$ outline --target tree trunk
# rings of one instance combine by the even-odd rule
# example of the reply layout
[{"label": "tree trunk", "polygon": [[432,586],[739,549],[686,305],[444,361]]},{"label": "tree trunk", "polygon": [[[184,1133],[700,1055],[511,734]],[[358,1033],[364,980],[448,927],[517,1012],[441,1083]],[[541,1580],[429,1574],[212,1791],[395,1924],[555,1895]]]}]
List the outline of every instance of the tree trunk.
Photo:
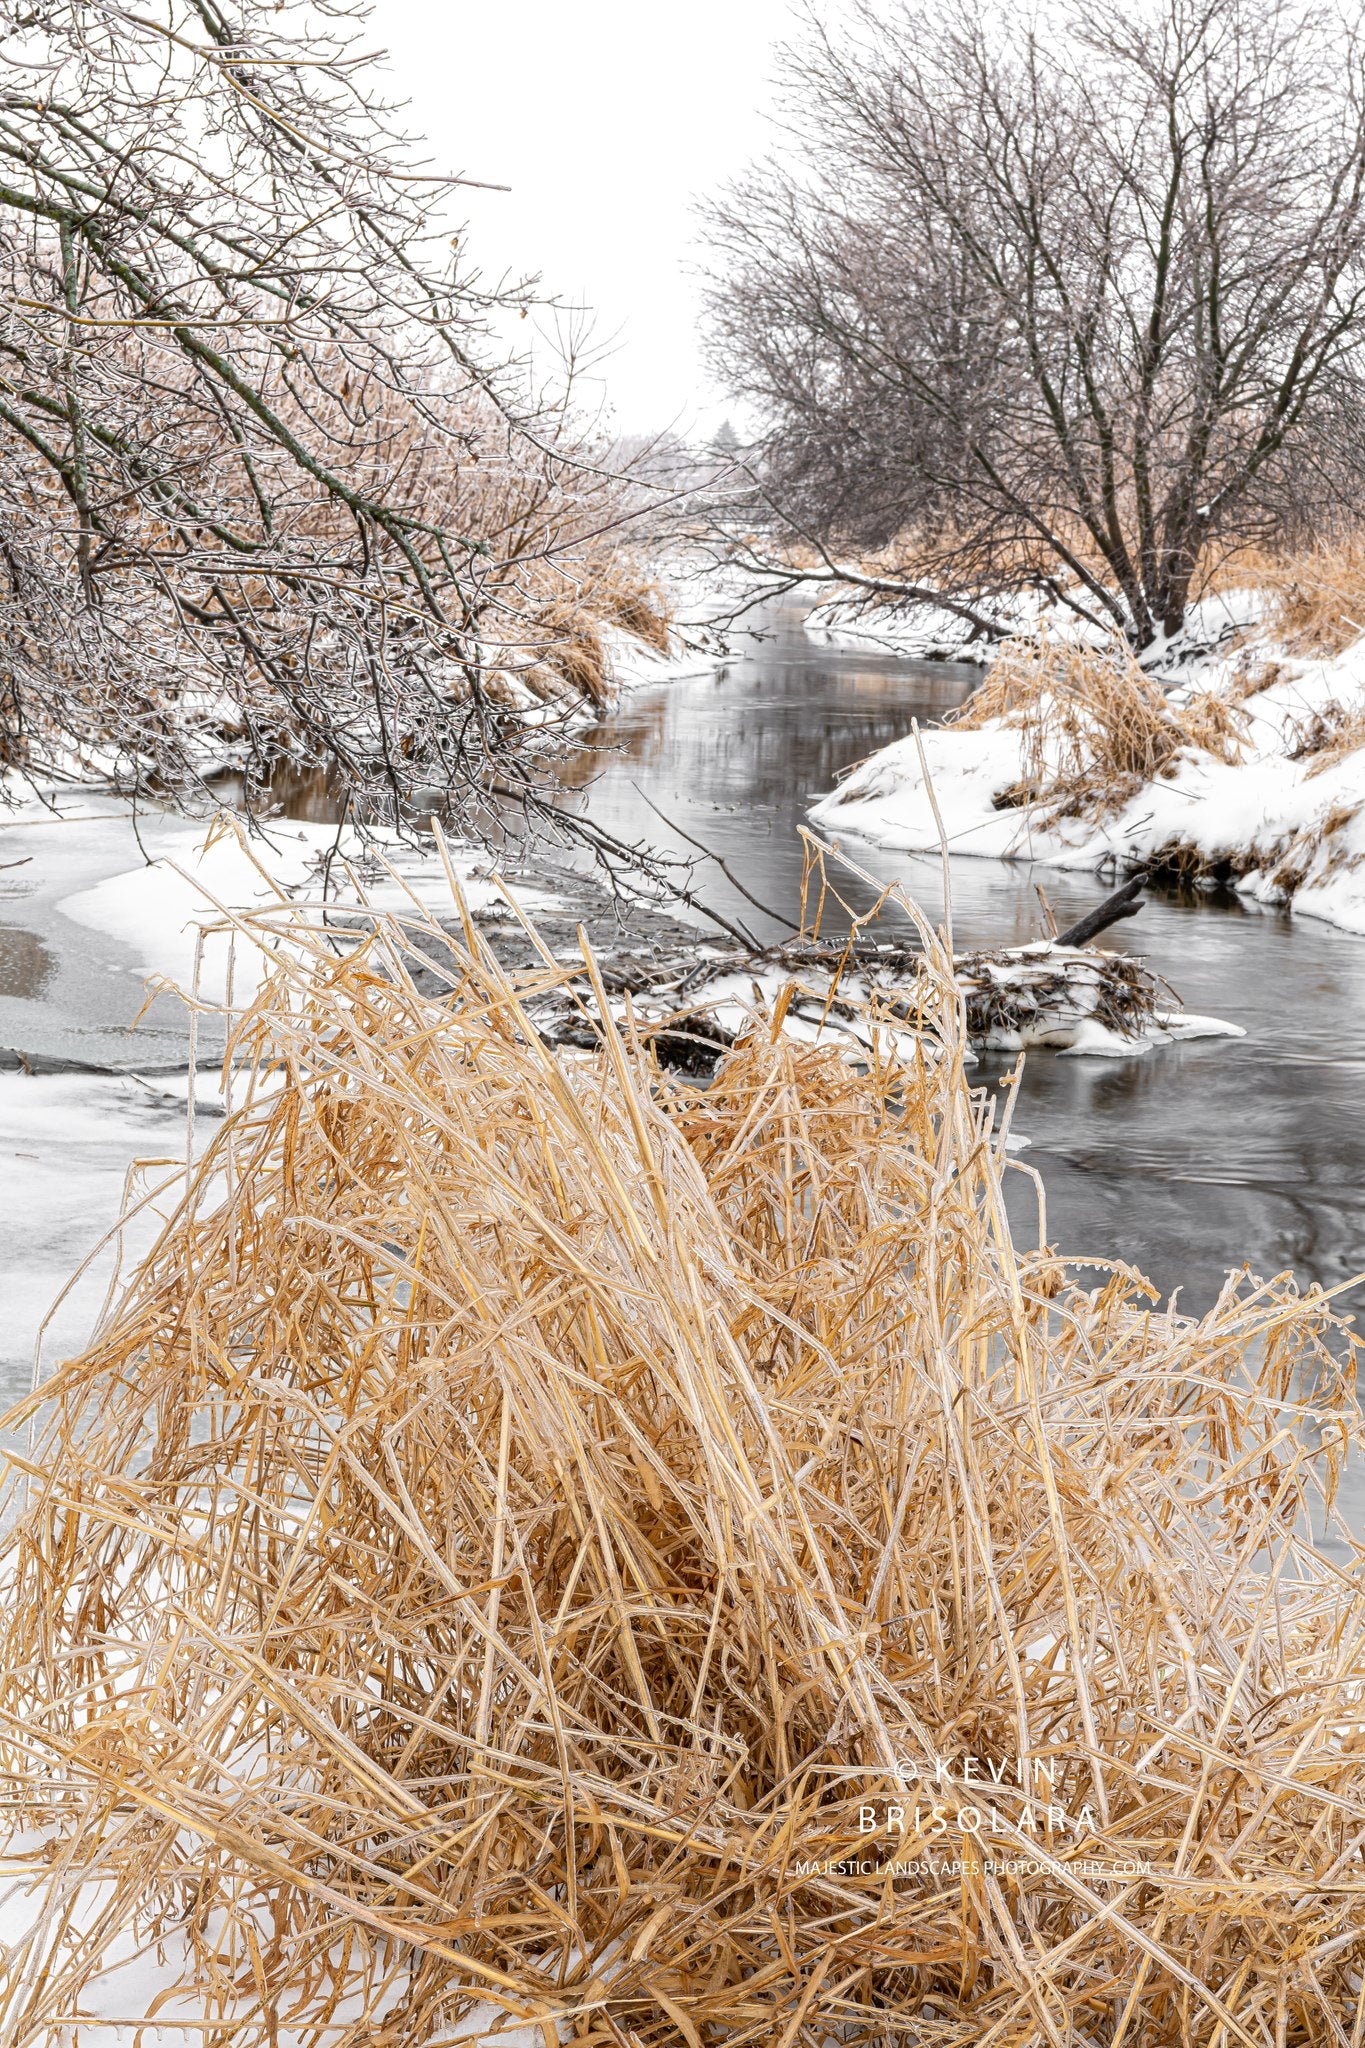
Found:
[{"label": "tree trunk", "polygon": [[1181,516],[1175,538],[1169,540],[1163,552],[1161,587],[1157,602],[1153,606],[1168,638],[1174,638],[1183,628],[1198,560],[1207,534],[1205,522],[1193,512]]}]

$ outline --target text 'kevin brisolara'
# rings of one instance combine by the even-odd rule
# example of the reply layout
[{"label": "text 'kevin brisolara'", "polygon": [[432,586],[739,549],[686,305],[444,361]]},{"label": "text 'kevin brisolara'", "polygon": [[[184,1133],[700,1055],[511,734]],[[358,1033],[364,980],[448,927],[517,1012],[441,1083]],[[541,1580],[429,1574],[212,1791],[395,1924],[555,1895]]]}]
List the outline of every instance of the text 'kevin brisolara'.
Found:
[{"label": "text 'kevin brisolara'", "polygon": [[[897,1759],[896,1776],[915,1797],[864,1803],[858,1809],[858,1833],[862,1836],[934,1837],[949,1832],[1040,1836],[1057,1831],[1079,1835],[1095,1832],[1099,1824],[1095,1810],[1087,1801],[1074,1812],[1057,1798],[1056,1767],[1032,1758],[988,1758],[970,1752],[951,1757],[935,1756],[927,1765],[910,1758]],[[990,1797],[1002,1802],[1000,1810],[983,1802]],[[942,1796],[958,1789],[960,1800]],[[919,1797],[921,1787],[929,1796]]]}]

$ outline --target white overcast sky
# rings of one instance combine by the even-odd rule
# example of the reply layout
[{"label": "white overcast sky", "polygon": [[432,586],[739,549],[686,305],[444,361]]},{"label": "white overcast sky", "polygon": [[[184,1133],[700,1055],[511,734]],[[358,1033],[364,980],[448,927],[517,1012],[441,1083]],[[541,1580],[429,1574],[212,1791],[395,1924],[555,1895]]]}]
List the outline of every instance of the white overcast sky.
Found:
[{"label": "white overcast sky", "polygon": [[453,203],[471,224],[470,252],[488,276],[537,270],[548,291],[595,312],[595,339],[616,344],[601,373],[619,432],[715,426],[726,407],[701,370],[696,333],[695,226],[690,205],[767,148],[774,50],[793,25],[791,0],[436,0],[376,0],[364,47],[386,49],[388,95],[410,101],[406,124],[427,136],[441,168],[511,186],[510,194],[457,194]]}]

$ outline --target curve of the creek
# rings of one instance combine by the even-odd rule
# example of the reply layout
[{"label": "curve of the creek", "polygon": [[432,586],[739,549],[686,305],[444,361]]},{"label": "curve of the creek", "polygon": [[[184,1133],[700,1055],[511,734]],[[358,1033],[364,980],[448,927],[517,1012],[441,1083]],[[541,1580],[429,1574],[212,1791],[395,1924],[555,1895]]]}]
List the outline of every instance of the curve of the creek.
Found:
[{"label": "curve of the creek", "polygon": [[[1029,1052],[1014,1118],[1046,1183],[1048,1236],[1069,1253],[1126,1257],[1190,1310],[1209,1305],[1228,1270],[1246,1263],[1264,1277],[1291,1267],[1302,1281],[1336,1285],[1365,1267],[1365,939],[1218,891],[1151,896],[1138,918],[1105,934],[1103,945],[1139,954],[1174,987],[1188,1008],[1242,1025],[1244,1040],[1203,1040],[1120,1061]],[[617,832],[688,850],[681,833],[718,853],[751,892],[786,918],[798,914],[803,857],[798,831],[813,795],[832,786],[841,770],[920,723],[934,722],[968,693],[980,671],[815,646],[799,630],[779,629],[723,674],[634,694],[598,736],[603,752],[574,769],[585,804]],[[1062,923],[1093,905],[1109,886],[1086,873],[964,857],[950,863],[957,944],[1014,944],[1041,936],[1040,884]],[[900,881],[936,919],[941,901],[940,858],[887,852],[849,840],[846,847],[879,883]],[[716,870],[704,871],[711,901],[752,920],[752,910]],[[1036,1196],[1020,1174],[1012,1196],[1020,1230],[1036,1229]],[[1011,1060],[983,1062],[982,1078],[998,1079]]]}]

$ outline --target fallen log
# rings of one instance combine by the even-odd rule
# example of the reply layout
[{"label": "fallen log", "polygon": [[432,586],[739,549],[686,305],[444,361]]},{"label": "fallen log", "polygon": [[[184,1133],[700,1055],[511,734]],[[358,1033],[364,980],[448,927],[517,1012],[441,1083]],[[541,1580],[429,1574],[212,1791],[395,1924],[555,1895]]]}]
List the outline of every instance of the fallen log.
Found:
[{"label": "fallen log", "polygon": [[[800,933],[768,946],[730,944],[658,915],[625,931],[584,901],[563,914],[541,914],[540,936],[565,964],[566,974],[553,996],[527,995],[526,1016],[541,1038],[573,1050],[592,1051],[601,1043],[598,986],[619,1022],[630,1012],[634,1033],[650,1042],[661,1065],[704,1074],[730,1047],[752,1009],[773,1006],[786,983],[797,984],[787,1010],[790,1027],[820,1035],[848,1032],[870,998],[882,1006],[892,1032],[902,1023],[913,1037],[922,994],[924,958],[917,934],[880,927],[836,939]],[[1213,1019],[1186,1017],[1174,992],[1133,955],[1096,950],[1086,942],[1141,908],[1144,875],[1139,872],[1056,937],[1020,946],[974,950],[954,956],[969,1041],[980,1050],[1010,1051],[1033,1045],[1116,1055],[1187,1037],[1235,1031]],[[513,919],[475,919],[505,970],[543,974],[545,957]],[[596,951],[595,979],[571,966],[584,925]]]},{"label": "fallen log", "polygon": [[1057,936],[1054,943],[1059,947],[1079,947],[1088,943],[1101,932],[1121,920],[1137,914],[1144,905],[1140,892],[1146,878],[1145,871],[1140,871],[1094,908]]}]

